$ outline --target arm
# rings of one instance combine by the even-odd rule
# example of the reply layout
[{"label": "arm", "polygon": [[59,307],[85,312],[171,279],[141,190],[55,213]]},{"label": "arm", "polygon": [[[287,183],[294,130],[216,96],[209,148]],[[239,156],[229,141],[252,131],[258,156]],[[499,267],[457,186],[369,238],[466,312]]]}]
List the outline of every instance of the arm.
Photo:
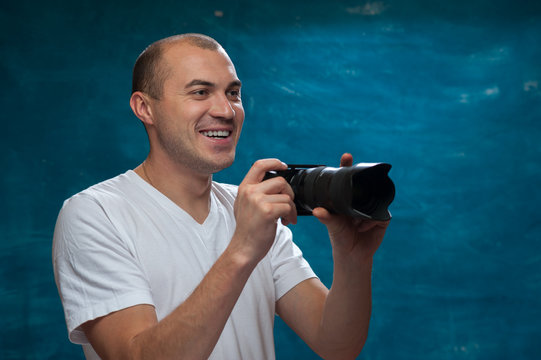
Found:
[{"label": "arm", "polygon": [[172,359],[181,358],[192,359],[207,358],[212,351],[239,295],[254,266],[248,261],[228,249],[217,261],[191,295],[177,308],[160,322],[157,321],[154,308],[149,305],[139,305],[118,311],[84,324],[83,329],[92,346],[102,359]]},{"label": "arm", "polygon": [[276,221],[281,217],[287,221],[296,222],[296,216],[292,192],[284,179],[278,178],[269,181],[261,182],[266,171],[282,169],[287,167],[277,160],[263,160],[255,163],[240,186],[235,206],[235,215],[237,222],[237,227],[229,245],[188,299],[164,319],[158,323],[153,307],[146,305],[139,305],[110,314],[84,324],[83,329],[95,350],[103,359],[176,359],[180,358],[195,359],[207,358],[211,353],[240,294],[251,272],[272,246],[276,232]]},{"label": "arm", "polygon": [[[316,353],[326,359],[354,359],[360,352],[367,338],[371,309],[371,281],[372,259],[383,238],[388,222],[362,221],[329,214],[325,209],[319,208],[314,210],[314,215],[327,226],[333,250],[334,269],[332,286],[329,291],[318,279],[312,279],[302,282],[277,301],[277,312],[284,321],[294,329]],[[341,166],[350,166],[352,162],[351,155],[344,155],[341,162]]]}]

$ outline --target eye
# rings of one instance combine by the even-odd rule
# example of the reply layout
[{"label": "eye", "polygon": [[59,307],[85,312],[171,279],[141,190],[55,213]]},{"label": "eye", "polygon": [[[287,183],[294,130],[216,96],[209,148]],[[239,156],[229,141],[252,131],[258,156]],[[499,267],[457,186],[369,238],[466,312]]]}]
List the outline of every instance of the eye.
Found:
[{"label": "eye", "polygon": [[228,91],[227,90],[227,95],[230,99],[235,100],[240,100],[241,96],[241,94],[240,89],[232,89]]},{"label": "eye", "polygon": [[191,94],[195,96],[197,98],[204,98],[208,96],[209,95],[209,91],[206,89],[198,89],[191,92]]}]

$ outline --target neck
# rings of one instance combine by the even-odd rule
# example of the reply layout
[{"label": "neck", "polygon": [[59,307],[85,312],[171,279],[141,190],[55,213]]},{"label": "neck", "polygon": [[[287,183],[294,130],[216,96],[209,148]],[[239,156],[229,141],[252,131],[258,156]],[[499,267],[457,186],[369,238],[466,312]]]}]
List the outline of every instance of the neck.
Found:
[{"label": "neck", "polygon": [[212,175],[207,175],[199,174],[178,164],[174,164],[156,159],[149,154],[146,160],[134,170],[137,174],[167,197],[177,205],[193,217],[198,223],[202,224],[207,217],[210,210],[210,194],[212,179]]}]

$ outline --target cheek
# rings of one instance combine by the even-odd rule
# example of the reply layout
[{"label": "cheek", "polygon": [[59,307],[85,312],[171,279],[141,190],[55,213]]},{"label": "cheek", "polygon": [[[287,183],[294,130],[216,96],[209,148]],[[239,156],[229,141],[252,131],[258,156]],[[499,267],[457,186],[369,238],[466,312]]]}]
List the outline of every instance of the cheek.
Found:
[{"label": "cheek", "polygon": [[244,110],[242,104],[237,105],[239,106],[235,106],[234,110],[239,123],[239,127],[243,127],[242,126],[245,116]]},{"label": "cheek", "polygon": [[242,118],[239,122],[238,127],[238,129],[239,135],[243,127],[244,118]]},{"label": "cheek", "polygon": [[240,116],[237,126],[237,130],[238,128],[237,135],[237,140],[239,139],[243,126],[244,119],[244,115],[243,113],[241,118]]},{"label": "cheek", "polygon": [[185,131],[189,133],[193,132],[196,127],[198,121],[203,115],[206,111],[200,106],[192,106],[188,107],[183,107],[178,109],[174,112],[173,116],[169,118],[173,124],[174,128]]},{"label": "cheek", "polygon": [[181,114],[185,114],[186,117],[190,117],[194,118],[199,117],[207,112],[209,108],[209,104],[205,101],[194,101],[186,104],[178,109],[179,113]]}]

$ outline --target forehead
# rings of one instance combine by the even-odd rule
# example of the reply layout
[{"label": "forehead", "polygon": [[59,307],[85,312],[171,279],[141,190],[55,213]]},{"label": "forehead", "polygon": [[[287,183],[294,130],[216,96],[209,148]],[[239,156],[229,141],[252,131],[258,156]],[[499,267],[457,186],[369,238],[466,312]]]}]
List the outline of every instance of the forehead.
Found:
[{"label": "forehead", "polygon": [[214,50],[204,49],[185,43],[168,45],[163,54],[163,60],[171,74],[170,79],[186,83],[196,79],[204,80],[217,83],[221,81],[230,82],[238,79],[234,65],[225,51],[221,48]]}]

